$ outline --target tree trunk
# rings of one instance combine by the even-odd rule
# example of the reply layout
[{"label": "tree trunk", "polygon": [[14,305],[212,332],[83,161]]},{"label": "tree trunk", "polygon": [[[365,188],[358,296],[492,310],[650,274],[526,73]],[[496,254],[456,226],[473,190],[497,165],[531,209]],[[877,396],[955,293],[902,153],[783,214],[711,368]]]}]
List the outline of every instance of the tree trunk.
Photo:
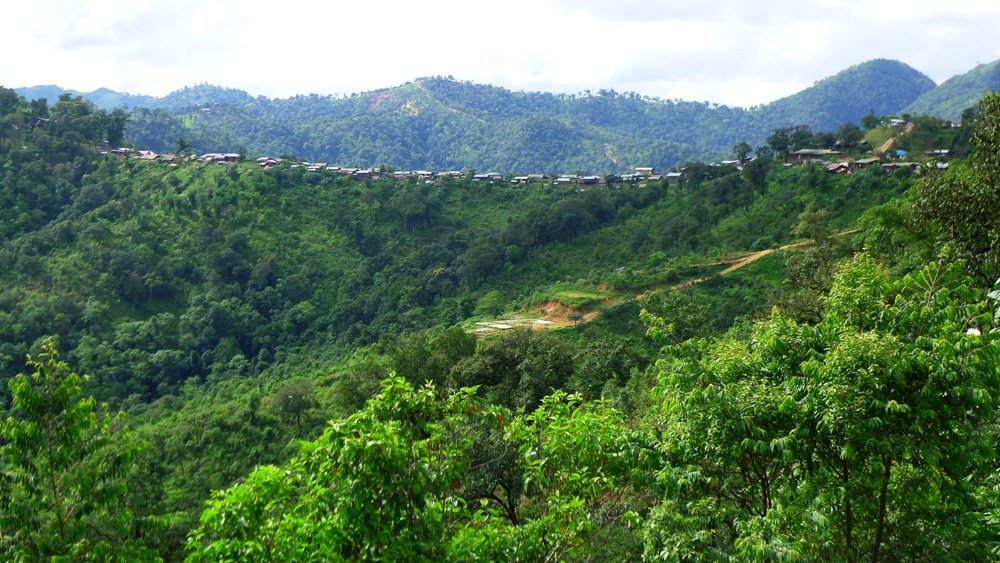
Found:
[{"label": "tree trunk", "polygon": [[848,460],[842,459],[842,480],[844,488],[845,537],[846,547],[848,558],[852,562],[856,559],[853,541],[853,516],[850,498],[850,482],[849,480],[850,472]]},{"label": "tree trunk", "polygon": [[891,460],[887,457],[883,457],[884,470],[883,479],[880,493],[879,506],[879,511],[874,544],[872,550],[871,563],[877,563],[879,559],[879,554],[881,545],[884,540],[884,534],[887,506],[887,494],[891,471]]}]

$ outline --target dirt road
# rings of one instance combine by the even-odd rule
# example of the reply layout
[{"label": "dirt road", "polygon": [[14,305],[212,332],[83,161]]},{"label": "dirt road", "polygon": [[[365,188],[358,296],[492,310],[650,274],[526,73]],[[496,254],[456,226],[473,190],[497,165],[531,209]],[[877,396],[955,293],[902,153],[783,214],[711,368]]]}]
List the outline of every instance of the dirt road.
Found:
[{"label": "dirt road", "polygon": [[[528,316],[522,317],[517,316],[495,321],[478,322],[472,332],[478,335],[483,335],[524,326],[537,330],[548,330],[568,327],[593,320],[599,317],[601,313],[600,309],[573,308],[556,301],[549,301],[533,308]],[[768,255],[793,249],[809,247],[815,243],[811,240],[806,240],[710,263],[701,266],[714,266],[727,265],[729,266],[716,274],[688,281],[669,287],[670,290],[674,291],[700,284],[715,278],[728,275],[755,262]],[[861,229],[852,229],[835,233],[834,237],[848,236],[859,233]],[[638,301],[642,301],[645,290],[633,296]],[[599,301],[600,305],[615,304],[607,298]],[[569,316],[574,313],[580,313],[581,317],[570,321]]]}]

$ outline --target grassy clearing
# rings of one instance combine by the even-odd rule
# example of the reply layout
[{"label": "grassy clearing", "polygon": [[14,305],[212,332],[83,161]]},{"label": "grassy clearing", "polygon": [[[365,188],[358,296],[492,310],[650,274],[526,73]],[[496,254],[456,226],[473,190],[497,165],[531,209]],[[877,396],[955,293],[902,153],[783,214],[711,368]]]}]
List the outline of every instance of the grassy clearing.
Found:
[{"label": "grassy clearing", "polygon": [[884,127],[870,130],[865,135],[865,139],[870,147],[876,148],[882,146],[886,141],[899,133],[899,129],[895,127]]},{"label": "grassy clearing", "polygon": [[769,284],[777,286],[781,285],[786,280],[786,262],[787,256],[782,253],[772,253],[761,258],[736,271],[728,275],[736,279],[756,279],[765,281]]},{"label": "grassy clearing", "polygon": [[593,304],[598,301],[610,298],[615,299],[623,296],[618,293],[603,291],[596,287],[589,285],[560,282],[534,292],[525,300],[528,307],[551,301],[555,301],[572,308],[582,308]]}]

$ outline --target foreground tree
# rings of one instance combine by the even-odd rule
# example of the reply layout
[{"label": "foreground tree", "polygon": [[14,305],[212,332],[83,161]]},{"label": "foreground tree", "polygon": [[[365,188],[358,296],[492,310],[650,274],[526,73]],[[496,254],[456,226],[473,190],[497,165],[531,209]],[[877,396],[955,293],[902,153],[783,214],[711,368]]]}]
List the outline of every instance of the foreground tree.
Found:
[{"label": "foreground tree", "polygon": [[81,392],[81,376],[71,372],[67,364],[59,360],[53,340],[46,339],[37,358],[29,358],[28,365],[35,370],[30,376],[21,374],[9,382],[15,412],[0,425],[0,550],[5,560],[23,561],[52,560],[144,560],[157,559],[134,536],[141,533],[142,527],[124,501],[125,481],[140,448],[124,426],[121,415],[113,416]]},{"label": "foreground tree", "polygon": [[991,311],[957,265],[934,265],[894,283],[870,258],[859,257],[838,270],[821,322],[814,326],[800,325],[777,314],[743,334],[674,350],[662,366],[662,449],[670,462],[660,476],[668,494],[647,525],[646,557],[663,559],[820,560],[988,560],[998,534],[988,515],[997,508],[996,489],[989,484],[997,460],[995,435],[990,430],[1000,395],[1000,343]]},{"label": "foreground tree", "polygon": [[602,550],[611,559],[624,559],[638,547],[636,518],[648,498],[635,492],[643,466],[642,442],[625,429],[623,415],[602,403],[583,404],[578,397],[557,394],[546,398],[532,414],[513,415],[509,410],[484,408],[470,388],[442,398],[431,385],[415,389],[399,376],[385,380],[380,394],[354,415],[333,423],[319,439],[303,444],[300,453],[282,467],[261,466],[242,483],[212,498],[189,542],[190,561],[473,560],[563,560]]},{"label": "foreground tree", "polygon": [[916,200],[917,209],[923,218],[939,226],[946,241],[951,244],[957,258],[964,259],[981,282],[988,284],[1000,276],[1000,213],[996,213],[1000,206],[1000,93],[994,92],[983,97],[980,103],[978,116],[973,127],[973,153],[967,164],[953,166],[945,174],[931,174],[921,183]]},{"label": "foreground tree", "polygon": [[[557,392],[543,399],[537,410],[513,418],[507,426],[504,436],[507,449],[516,452],[515,465],[519,470],[523,495],[519,520],[511,519],[510,503],[481,501],[481,507],[453,535],[450,560],[525,561],[631,560],[639,557],[641,543],[639,523],[652,500],[649,484],[657,456],[642,433],[629,430],[622,413],[603,402],[584,403],[578,396]],[[480,460],[473,467],[485,464]]]},{"label": "foreground tree", "polygon": [[464,510],[454,492],[460,487],[465,461],[462,455],[468,440],[456,432],[462,419],[477,408],[467,393],[439,402],[433,389],[413,390],[402,378],[388,380],[380,395],[363,410],[342,421],[334,422],[318,440],[303,444],[301,452],[283,468],[268,466],[257,469],[241,484],[215,496],[202,516],[200,528],[190,537],[190,560],[285,561],[360,559],[409,560],[440,560],[444,554],[446,529]]}]

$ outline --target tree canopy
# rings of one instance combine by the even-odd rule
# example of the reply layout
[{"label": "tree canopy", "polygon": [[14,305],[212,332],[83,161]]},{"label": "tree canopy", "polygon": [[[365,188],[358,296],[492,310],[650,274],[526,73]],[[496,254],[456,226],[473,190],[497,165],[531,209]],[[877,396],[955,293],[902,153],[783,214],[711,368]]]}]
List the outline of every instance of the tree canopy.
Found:
[{"label": "tree canopy", "polygon": [[156,559],[155,555],[136,534],[143,532],[143,527],[125,501],[126,478],[133,469],[140,446],[131,436],[120,415],[113,415],[81,392],[81,378],[60,360],[53,341],[49,339],[43,343],[40,355],[27,361],[34,373],[20,375],[9,382],[15,411],[0,426],[0,548],[6,559],[16,561],[63,560]]}]

